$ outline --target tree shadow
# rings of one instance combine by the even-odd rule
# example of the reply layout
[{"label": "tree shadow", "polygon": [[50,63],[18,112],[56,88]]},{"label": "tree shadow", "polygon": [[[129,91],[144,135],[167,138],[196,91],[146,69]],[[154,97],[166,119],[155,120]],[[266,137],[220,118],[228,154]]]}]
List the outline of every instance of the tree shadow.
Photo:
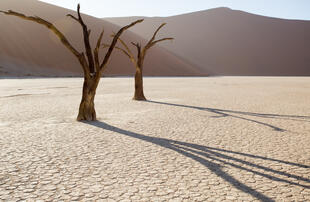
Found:
[{"label": "tree shadow", "polygon": [[[122,129],[99,121],[96,122],[83,122],[85,123],[99,128],[117,133],[123,135],[142,140],[174,151],[198,162],[208,169],[213,173],[227,182],[237,189],[245,193],[249,194],[253,197],[262,201],[274,201],[274,200],[260,192],[243,183],[223,170],[223,166],[230,166],[268,179],[274,181],[281,182],[309,189],[310,185],[306,185],[303,183],[310,183],[310,179],[304,178],[304,177],[277,170],[270,168],[244,160],[241,158],[230,156],[230,154],[240,155],[242,157],[251,157],[253,160],[258,159],[274,162],[296,167],[308,169],[310,168],[310,166],[286,161],[269,158],[255,155],[221,149],[194,144],[157,137],[152,137]],[[299,180],[299,183],[295,182],[289,179]]]},{"label": "tree shadow", "polygon": [[210,112],[215,114],[218,116],[213,116],[213,118],[216,118],[231,117],[243,120],[248,121],[268,127],[276,131],[280,132],[284,132],[287,131],[283,129],[270,124],[255,120],[249,118],[245,118],[238,115],[242,115],[243,115],[255,117],[266,118],[283,119],[287,119],[291,120],[298,121],[310,122],[310,116],[287,115],[272,114],[262,113],[246,112],[229,110],[213,108],[200,107],[180,104],[170,103],[155,101],[148,100],[146,102],[165,105],[194,109]]}]

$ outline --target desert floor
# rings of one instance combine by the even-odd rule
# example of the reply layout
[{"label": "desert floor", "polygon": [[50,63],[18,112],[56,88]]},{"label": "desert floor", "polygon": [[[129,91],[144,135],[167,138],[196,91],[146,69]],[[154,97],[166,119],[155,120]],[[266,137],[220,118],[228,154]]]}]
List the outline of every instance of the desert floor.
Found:
[{"label": "desert floor", "polygon": [[82,78],[32,79],[0,79],[0,200],[36,199],[62,201],[84,200],[133,201],[254,201],[306,201],[310,199],[310,78],[238,77],[212,77],[208,78],[145,78],[145,93],[149,101],[145,102],[132,101],[133,91],[133,78],[103,78],[97,91],[96,106],[98,122],[84,123],[75,121],[81,96]]}]

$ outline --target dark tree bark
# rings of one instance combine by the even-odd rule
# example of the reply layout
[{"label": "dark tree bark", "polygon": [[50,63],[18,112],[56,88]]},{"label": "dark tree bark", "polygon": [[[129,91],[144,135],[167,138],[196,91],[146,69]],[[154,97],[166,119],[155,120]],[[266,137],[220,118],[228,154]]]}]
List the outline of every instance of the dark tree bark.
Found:
[{"label": "dark tree bark", "polygon": [[78,115],[77,120],[87,120],[91,121],[92,120],[96,120],[96,115],[94,102],[96,91],[92,91],[93,85],[94,85],[94,81],[92,80],[84,79],[83,89],[82,94],[82,99],[80,104],[79,111]]},{"label": "dark tree bark", "polygon": [[150,40],[148,42],[142,49],[139,43],[132,43],[137,49],[137,57],[136,59],[133,53],[132,53],[130,49],[124,41],[120,38],[117,39],[121,42],[121,43],[123,47],[124,48],[116,47],[116,49],[121,50],[124,54],[128,56],[131,61],[134,65],[136,69],[135,78],[135,90],[133,100],[138,100],[142,101],[146,100],[143,90],[143,66],[145,57],[148,50],[156,44],[162,41],[169,40],[173,40],[173,38],[164,38],[157,40],[155,40],[157,34],[162,27],[166,25],[166,23],[162,23],[157,29]]},{"label": "dark tree bark", "polygon": [[143,86],[143,78],[142,69],[138,68],[136,69],[135,78],[135,90],[133,99],[136,100],[146,100],[145,95],[144,97]]},{"label": "dark tree bark", "polygon": [[83,70],[84,74],[84,81],[82,95],[82,99],[80,104],[79,111],[77,118],[78,121],[96,121],[96,115],[94,102],[96,91],[98,85],[103,72],[104,72],[107,67],[107,64],[112,53],[121,34],[128,29],[138,23],[140,23],[144,20],[138,20],[128,25],[121,28],[114,36],[111,44],[108,49],[102,62],[99,62],[99,50],[104,32],[102,31],[97,42],[96,48],[92,51],[90,40],[90,35],[91,31],[84,22],[80,13],[80,6],[78,3],[77,10],[78,18],[70,14],[67,15],[79,23],[82,27],[84,43],[86,55],[82,52],[77,51],[69,42],[63,34],[51,23],[39,17],[35,16],[27,16],[21,13],[16,12],[11,10],[7,11],[0,11],[0,12],[5,14],[19,17],[25,20],[32,21],[45,26],[53,32],[60,40],[63,44],[71,53],[75,55],[79,62]]}]

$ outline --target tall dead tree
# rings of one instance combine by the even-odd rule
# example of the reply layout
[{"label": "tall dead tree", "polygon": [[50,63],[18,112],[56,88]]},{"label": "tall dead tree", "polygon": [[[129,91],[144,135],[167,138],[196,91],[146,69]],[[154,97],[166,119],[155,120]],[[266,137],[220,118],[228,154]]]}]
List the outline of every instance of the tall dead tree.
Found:
[{"label": "tall dead tree", "polygon": [[138,23],[140,23],[144,20],[138,20],[128,25],[121,28],[114,36],[111,44],[105,55],[105,56],[101,62],[99,60],[99,52],[104,31],[102,31],[97,41],[96,48],[92,50],[90,42],[90,35],[91,31],[84,22],[80,13],[80,6],[78,3],[77,10],[77,18],[69,13],[67,16],[78,22],[82,27],[84,43],[86,55],[85,55],[84,51],[80,52],[73,47],[62,33],[51,23],[39,17],[35,16],[27,16],[21,13],[16,12],[11,10],[7,11],[0,11],[5,14],[19,17],[25,20],[32,21],[37,23],[43,25],[49,29],[59,38],[62,43],[78,60],[83,70],[84,76],[84,81],[82,94],[82,98],[79,109],[77,120],[80,121],[86,120],[87,121],[92,121],[96,120],[96,114],[95,110],[94,101],[96,90],[103,72],[107,68],[107,64],[119,38],[123,32]]},{"label": "tall dead tree", "polygon": [[[144,61],[147,51],[156,44],[163,41],[168,40],[173,40],[173,38],[164,38],[156,40],[156,36],[160,29],[166,25],[166,23],[162,23],[157,29],[150,40],[148,42],[142,49],[141,44],[137,43],[130,43],[133,45],[137,48],[137,57],[134,56],[134,55],[126,43],[120,38],[117,39],[121,42],[121,43],[123,47],[124,48],[118,47],[115,48],[118,49],[122,51],[125,55],[129,57],[130,61],[134,64],[136,70],[135,75],[135,90],[133,100],[146,100],[143,90],[143,69]],[[116,35],[112,35],[113,38]]]}]

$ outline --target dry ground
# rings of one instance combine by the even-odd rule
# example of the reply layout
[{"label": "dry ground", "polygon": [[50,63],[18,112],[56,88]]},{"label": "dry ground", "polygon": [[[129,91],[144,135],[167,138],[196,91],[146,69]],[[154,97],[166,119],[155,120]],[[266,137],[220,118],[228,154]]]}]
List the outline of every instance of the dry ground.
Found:
[{"label": "dry ground", "polygon": [[220,77],[216,78],[145,78],[145,93],[150,102],[140,102],[132,101],[133,91],[133,78],[103,78],[97,92],[96,107],[99,121],[92,123],[80,123],[75,121],[81,96],[82,79],[4,79],[0,81],[0,200],[39,199],[61,201],[86,200],[131,201],[249,201],[255,200],[268,201],[306,201],[310,199],[310,78],[234,77]]}]

